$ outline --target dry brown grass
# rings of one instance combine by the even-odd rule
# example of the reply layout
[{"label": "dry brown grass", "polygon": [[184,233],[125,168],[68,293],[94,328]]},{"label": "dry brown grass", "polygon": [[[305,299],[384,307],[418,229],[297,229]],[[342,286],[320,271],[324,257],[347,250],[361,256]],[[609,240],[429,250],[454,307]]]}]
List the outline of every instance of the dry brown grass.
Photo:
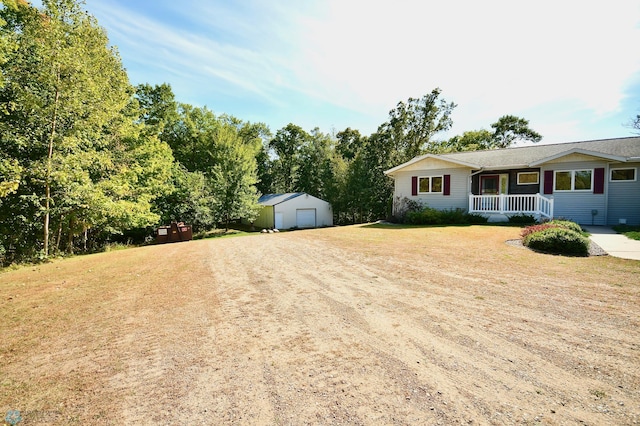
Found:
[{"label": "dry brown grass", "polygon": [[[545,255],[505,244],[505,240],[518,238],[519,228],[481,226],[428,228],[353,226],[347,227],[155,246],[69,259],[0,273],[0,410],[20,409],[26,424],[86,424],[198,422],[252,424],[299,423],[410,424],[417,418],[429,422],[525,423],[543,409],[546,423],[586,422],[631,424],[640,420],[640,357],[639,352],[640,262],[605,257],[577,258]],[[545,370],[543,378],[517,380],[492,359],[472,359],[474,345],[497,345],[490,351]],[[306,383],[314,373],[302,377],[290,366],[309,358],[327,366],[335,359],[334,382],[324,381],[325,393],[311,392]],[[347,367],[346,361],[379,363],[357,389],[346,389],[354,396],[339,411],[331,408],[333,392],[344,392],[356,367]],[[456,364],[484,372],[460,371],[460,376],[439,369],[445,355],[427,352],[428,342],[439,339],[450,343],[453,358],[471,350],[472,358],[459,358]],[[509,384],[520,409],[500,407],[503,419],[490,412],[492,404],[509,401],[510,395],[484,395]],[[394,386],[416,386],[419,379],[430,397],[392,399]],[[423,376],[407,358],[416,346],[424,349],[422,362],[432,366],[432,375]],[[345,320],[374,336],[363,340],[338,326]],[[464,383],[468,376],[482,395],[476,403]],[[399,380],[404,373],[392,365],[407,363],[412,379]],[[287,399],[293,385],[303,406]],[[330,342],[350,342],[351,354]],[[406,349],[401,353],[386,353],[388,346]],[[562,412],[564,406],[573,404],[573,412]],[[497,377],[486,378],[493,367]],[[584,380],[583,385],[563,381]]]}]

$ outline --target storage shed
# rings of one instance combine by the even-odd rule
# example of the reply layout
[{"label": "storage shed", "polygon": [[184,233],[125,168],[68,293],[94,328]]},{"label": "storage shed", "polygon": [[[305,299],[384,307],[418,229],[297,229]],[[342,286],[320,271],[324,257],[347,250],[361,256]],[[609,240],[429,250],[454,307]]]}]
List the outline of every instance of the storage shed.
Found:
[{"label": "storage shed", "polygon": [[329,226],[333,226],[333,216],[331,205],[325,201],[300,191],[299,193],[272,194],[263,195],[258,201],[263,207],[258,217],[253,223],[254,227],[263,228],[289,229],[296,228],[311,228]]}]

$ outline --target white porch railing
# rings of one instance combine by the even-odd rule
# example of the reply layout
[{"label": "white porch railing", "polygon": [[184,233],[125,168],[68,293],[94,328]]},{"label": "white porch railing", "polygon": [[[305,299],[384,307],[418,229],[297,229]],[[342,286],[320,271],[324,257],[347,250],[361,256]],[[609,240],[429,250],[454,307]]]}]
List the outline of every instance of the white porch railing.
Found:
[{"label": "white porch railing", "polygon": [[548,218],[553,218],[553,199],[547,198],[539,194],[521,195],[509,195],[505,194],[493,195],[477,195],[469,194],[469,213],[498,213],[503,214],[507,213],[518,214],[531,214],[544,216]]}]

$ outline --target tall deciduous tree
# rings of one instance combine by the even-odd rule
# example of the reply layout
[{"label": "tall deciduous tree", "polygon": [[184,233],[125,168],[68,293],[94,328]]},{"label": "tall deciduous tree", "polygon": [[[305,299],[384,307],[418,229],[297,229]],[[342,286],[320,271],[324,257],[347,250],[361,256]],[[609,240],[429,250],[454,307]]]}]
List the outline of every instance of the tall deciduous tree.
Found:
[{"label": "tall deciduous tree", "polygon": [[[147,137],[140,136],[132,115],[131,98],[133,92],[117,52],[110,47],[104,29],[73,0],[45,0],[41,11],[24,1],[18,0],[14,7],[0,8],[0,16],[6,23],[3,29],[11,37],[17,48],[10,51],[2,68],[5,84],[0,90],[0,148],[9,160],[23,171],[19,186],[2,205],[2,223],[15,231],[8,233],[11,244],[27,249],[41,248],[43,256],[49,255],[51,235],[58,237],[55,246],[59,246],[63,234],[68,236],[68,246],[73,249],[73,238],[80,230],[99,227],[108,232],[152,223],[155,216],[150,213],[150,199],[159,187],[150,173],[162,171],[163,166],[155,167],[159,157],[171,156],[166,147]],[[36,229],[43,238],[39,241],[34,237]]]},{"label": "tall deciduous tree", "polygon": [[529,127],[529,120],[511,115],[506,115],[499,118],[497,122],[492,124],[493,132],[483,129],[475,131],[466,131],[460,136],[455,136],[446,141],[441,142],[434,152],[444,152],[467,151],[498,149],[507,148],[517,141],[525,141],[537,143],[542,139],[542,136]]},{"label": "tall deciduous tree", "polygon": [[529,120],[511,115],[506,115],[501,117],[500,117],[496,123],[491,124],[491,126],[494,130],[492,136],[494,148],[505,148],[510,146],[516,141],[520,140],[537,143],[541,140],[542,136],[529,127]]},{"label": "tall deciduous tree", "polygon": [[272,163],[273,181],[273,188],[275,192],[284,193],[296,191],[296,178],[298,173],[300,149],[310,140],[310,135],[299,126],[290,123],[282,129],[278,130],[274,138],[270,141],[269,146],[275,153],[275,157]]},{"label": "tall deciduous tree", "polygon": [[211,171],[214,195],[216,202],[216,212],[220,222],[227,228],[232,220],[243,218],[251,222],[257,217],[260,207],[257,202],[258,194],[255,185],[257,181],[257,170],[255,158],[257,147],[251,143],[245,143],[239,135],[237,129],[227,124],[219,128],[215,135],[215,157]]},{"label": "tall deciduous tree", "polygon": [[454,102],[448,102],[440,98],[441,90],[438,88],[418,99],[410,97],[407,102],[399,102],[395,109],[389,111],[389,120],[379,127],[377,134],[389,140],[392,151],[392,162],[398,164],[431,150],[436,143],[433,138],[437,133],[449,130],[452,125],[451,113],[456,106]]}]

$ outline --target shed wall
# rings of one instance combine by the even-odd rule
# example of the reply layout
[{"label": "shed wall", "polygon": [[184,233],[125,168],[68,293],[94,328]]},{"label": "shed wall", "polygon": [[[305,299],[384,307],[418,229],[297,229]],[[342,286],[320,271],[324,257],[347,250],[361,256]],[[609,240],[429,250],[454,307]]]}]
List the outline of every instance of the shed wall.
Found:
[{"label": "shed wall", "polygon": [[307,194],[304,194],[273,206],[273,213],[282,213],[283,217],[283,229],[289,229],[297,227],[297,209],[316,209],[316,227],[333,226],[333,214],[330,203]]},{"label": "shed wall", "polygon": [[273,206],[263,206],[257,219],[252,224],[257,228],[274,228],[274,211]]}]

